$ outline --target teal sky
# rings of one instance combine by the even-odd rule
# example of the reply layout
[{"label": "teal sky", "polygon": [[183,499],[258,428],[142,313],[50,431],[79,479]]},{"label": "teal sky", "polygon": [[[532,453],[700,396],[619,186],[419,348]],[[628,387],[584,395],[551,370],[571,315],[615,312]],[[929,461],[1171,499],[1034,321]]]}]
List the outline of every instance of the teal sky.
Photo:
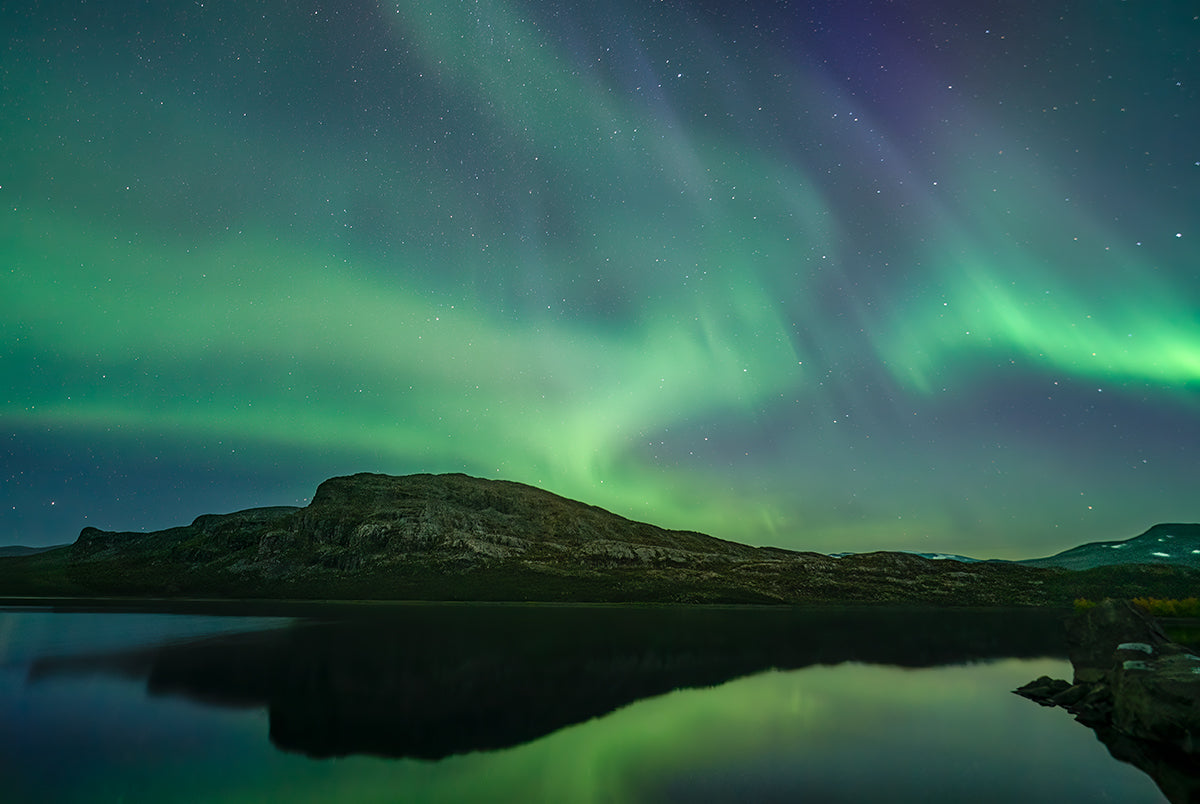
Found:
[{"label": "teal sky", "polygon": [[1189,3],[957,3],[589,2],[167,2],[155,3],[13,2],[0,9],[0,546],[71,542],[82,526],[144,530],[187,522],[200,513],[305,502],[320,481],[337,473],[455,471],[528,483],[641,520],[759,544],[820,551],[916,549],[1015,559],[1139,533],[1158,521],[1195,521],[1200,369],[1200,54],[1200,21]]}]

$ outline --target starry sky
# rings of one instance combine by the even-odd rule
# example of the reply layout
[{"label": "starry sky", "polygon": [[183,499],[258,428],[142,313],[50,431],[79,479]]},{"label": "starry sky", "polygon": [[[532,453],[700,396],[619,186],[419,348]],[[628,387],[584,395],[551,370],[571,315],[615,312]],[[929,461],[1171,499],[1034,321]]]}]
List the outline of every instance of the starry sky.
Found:
[{"label": "starry sky", "polygon": [[72,542],[82,526],[145,531],[188,522],[200,513],[305,503],[323,478],[355,472],[461,472],[528,483],[641,520],[758,544],[826,552],[909,548],[1006,559],[1048,554],[1086,541],[1132,537],[1156,522],[1200,520],[1196,489],[1200,404],[1200,24],[1193,2],[942,0],[831,2],[744,0],[122,0],[15,0],[0,7],[0,545]]}]

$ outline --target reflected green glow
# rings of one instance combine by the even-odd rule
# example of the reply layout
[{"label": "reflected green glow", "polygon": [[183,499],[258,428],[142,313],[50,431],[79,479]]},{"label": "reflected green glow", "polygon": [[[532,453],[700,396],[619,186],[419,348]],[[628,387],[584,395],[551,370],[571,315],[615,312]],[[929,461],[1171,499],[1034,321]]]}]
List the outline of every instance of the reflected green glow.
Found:
[{"label": "reflected green glow", "polygon": [[[980,789],[1005,790],[1047,801],[1064,777],[1081,789],[1119,790],[1131,800],[1154,801],[1158,791],[1140,772],[1111,761],[1099,745],[1066,718],[1028,719],[1027,702],[1006,693],[1006,686],[1032,671],[1061,674],[1061,662],[1010,661],[984,666],[907,671],[877,666],[842,666],[754,676],[710,690],[681,691],[638,703],[604,718],[575,726],[513,751],[453,758],[418,772],[416,785],[398,779],[367,781],[361,790],[327,789],[330,794],[369,795],[376,784],[405,790],[420,801],[489,798],[516,800],[534,791],[545,800],[636,802],[662,800],[664,789],[679,795],[751,795],[762,788],[787,797],[837,791],[871,795],[888,789],[897,801],[924,792],[932,797],[954,795],[959,768]],[[1073,745],[1063,766],[1049,767],[1035,757],[1039,744]],[[1020,722],[1024,738],[1015,741],[1010,727]],[[1090,769],[1077,775],[1073,762]],[[733,782],[733,790],[716,786]]]},{"label": "reflected green glow", "polygon": [[193,783],[181,788],[178,777],[141,778],[129,800],[316,801],[388,802],[497,801],[647,802],[702,793],[722,797],[772,793],[783,796],[844,794],[874,797],[886,789],[895,801],[948,800],[971,789],[992,791],[998,800],[1048,801],[1106,795],[1126,802],[1156,802],[1161,797],[1150,780],[1135,769],[1112,760],[1089,732],[1060,712],[1036,709],[1007,690],[1040,674],[1063,675],[1063,662],[1010,660],[989,665],[912,670],[851,665],[754,676],[712,689],[679,691],[637,703],[605,717],[570,727],[515,749],[458,756],[435,762],[354,757],[319,762],[272,752],[261,733],[266,723],[252,718],[226,724],[229,755],[213,756],[222,772],[163,769],[187,774]]}]

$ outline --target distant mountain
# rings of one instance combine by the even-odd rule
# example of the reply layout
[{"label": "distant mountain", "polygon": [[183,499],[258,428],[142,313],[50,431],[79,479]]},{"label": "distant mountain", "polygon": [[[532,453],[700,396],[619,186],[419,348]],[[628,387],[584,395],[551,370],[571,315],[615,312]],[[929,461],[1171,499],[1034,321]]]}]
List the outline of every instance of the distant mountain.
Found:
[{"label": "distant mountain", "polygon": [[198,516],[190,525],[149,533],[116,533],[86,527],[72,546],[39,555],[0,559],[0,595],[141,596],[145,597],[620,602],[801,603],[910,603],[952,605],[1068,605],[1075,597],[1138,596],[1183,597],[1198,585],[1200,570],[1152,567],[1102,567],[1078,573],[1005,562],[965,562],[890,551],[839,557],[740,544],[689,531],[666,530],[519,483],[481,479],[459,474],[394,476],[361,474],[323,481],[307,507],[257,508],[230,514]]},{"label": "distant mountain", "polygon": [[[1129,565],[1162,565],[1200,569],[1200,524],[1158,524],[1139,536],[1124,540],[1087,543],[1048,557],[1016,560],[973,558],[956,554],[928,552],[902,551],[908,554],[934,560],[948,560],[970,564],[983,562],[992,563],[1010,563],[1036,567],[1054,567],[1072,570],[1080,570]],[[829,554],[836,558],[857,555],[853,551]]]},{"label": "distant mountain", "polygon": [[1089,543],[1047,557],[1018,561],[1022,565],[1040,567],[1057,567],[1075,570],[1081,570],[1107,566],[1139,564],[1165,565],[1200,568],[1200,524],[1157,524],[1139,536],[1121,541],[1108,541]]},{"label": "distant mountain", "polygon": [[[956,561],[964,563],[978,563],[986,561],[1004,561],[999,559],[980,559],[954,554],[935,552],[905,551],[897,551],[905,554],[917,556],[932,560],[945,560]],[[846,552],[831,553],[831,557],[839,558],[860,554],[852,551],[844,551]]]},{"label": "distant mountain", "polygon": [[11,546],[0,546],[0,557],[10,557],[34,555],[48,551],[57,549],[67,545],[54,545],[43,547]]},{"label": "distant mountain", "polygon": [[949,560],[967,563],[976,563],[985,560],[954,554],[922,552],[912,553],[933,560]]}]

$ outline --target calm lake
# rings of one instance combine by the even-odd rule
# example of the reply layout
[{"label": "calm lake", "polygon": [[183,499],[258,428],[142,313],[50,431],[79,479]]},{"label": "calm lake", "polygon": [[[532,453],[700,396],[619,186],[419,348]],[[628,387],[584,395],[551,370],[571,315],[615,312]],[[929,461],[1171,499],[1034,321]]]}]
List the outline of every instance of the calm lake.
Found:
[{"label": "calm lake", "polygon": [[721,802],[1161,802],[1166,799],[1146,774],[1111,757],[1102,742],[1062,710],[1042,708],[1010,691],[1041,674],[1070,678],[1058,615],[1030,612],[932,612],[718,608],[456,605],[315,605],[293,610],[178,614],[0,608],[0,800],[7,802],[238,802]]}]

